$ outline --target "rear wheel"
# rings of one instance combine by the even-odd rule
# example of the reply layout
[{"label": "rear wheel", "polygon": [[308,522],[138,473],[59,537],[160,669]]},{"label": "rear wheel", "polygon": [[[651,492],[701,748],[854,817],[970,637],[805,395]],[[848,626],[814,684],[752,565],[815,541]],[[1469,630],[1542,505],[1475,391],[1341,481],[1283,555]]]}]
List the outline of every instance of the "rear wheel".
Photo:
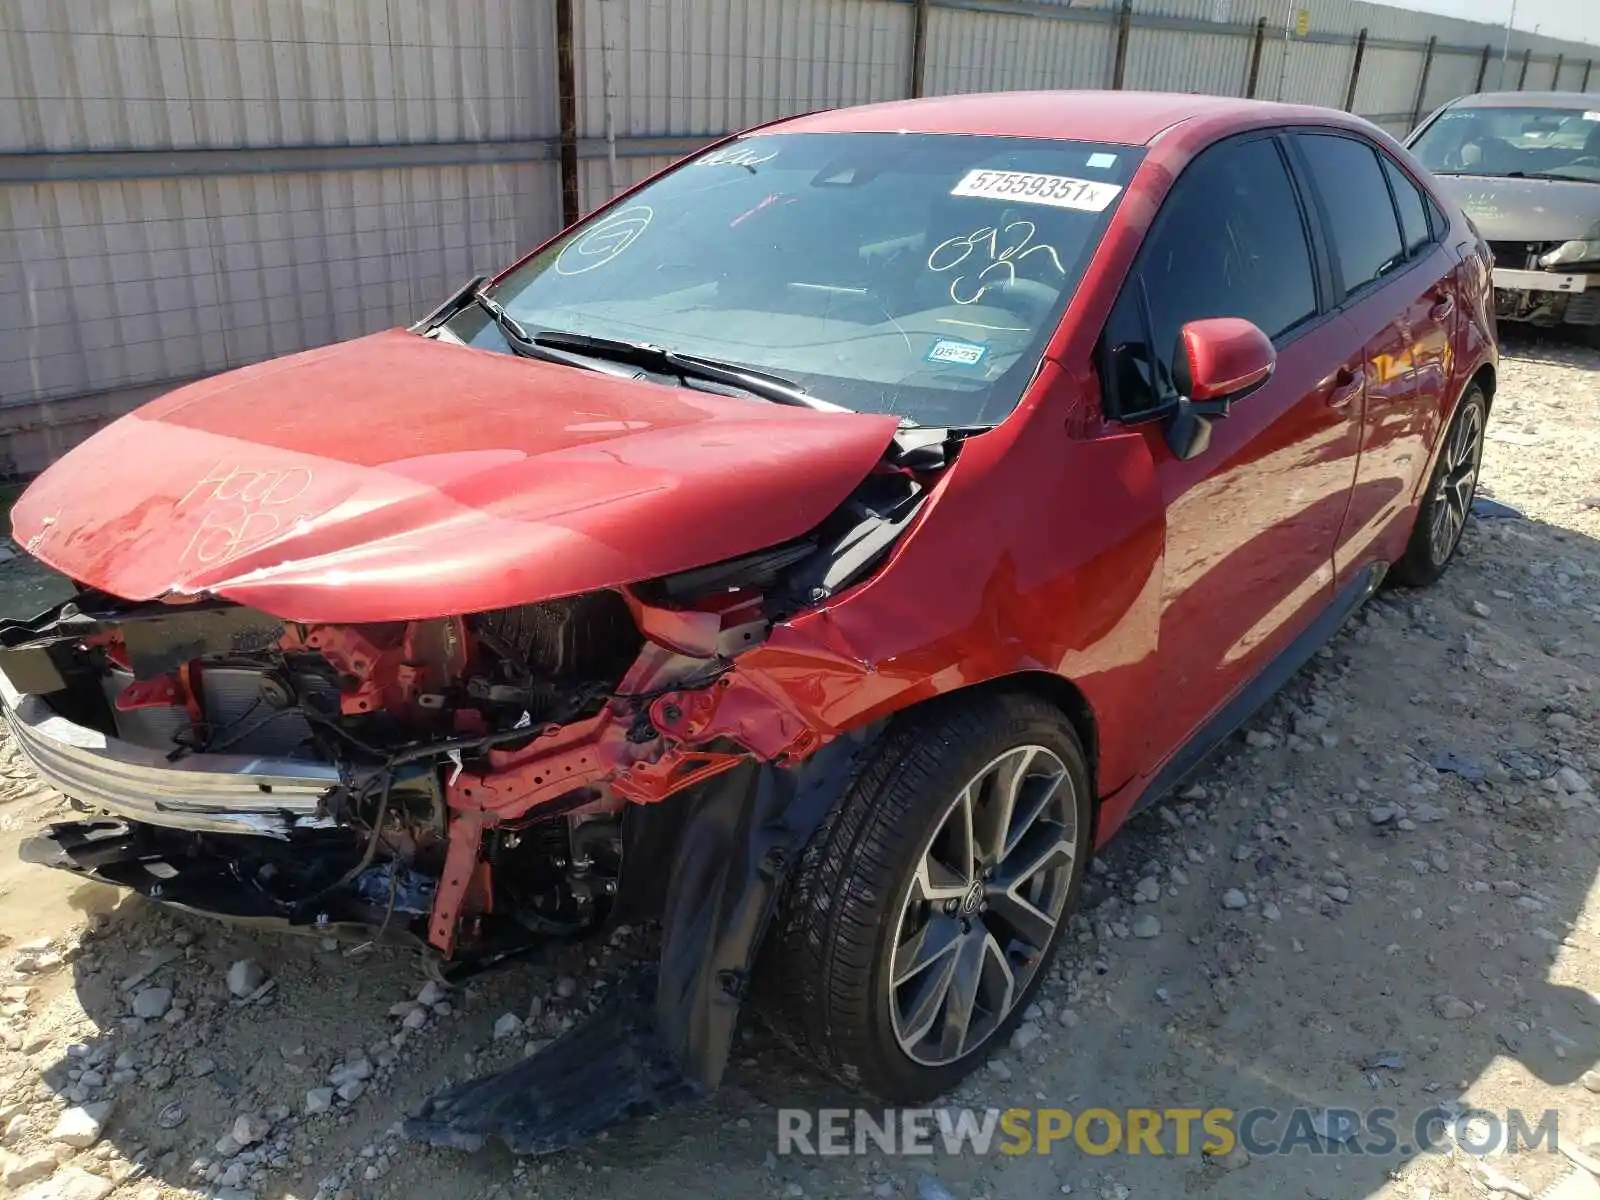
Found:
[{"label": "rear wheel", "polygon": [[762,967],[764,1012],[802,1055],[844,1082],[895,1103],[925,1100],[955,1086],[1009,1036],[1041,981],[1074,898],[1089,849],[1090,787],[1085,758],[1070,723],[1056,708],[1024,695],[988,698],[943,702],[904,717],[885,737],[854,787],[838,802],[802,858]]},{"label": "rear wheel", "polygon": [[1446,435],[1404,555],[1390,571],[1391,581],[1406,586],[1425,586],[1436,581],[1445,571],[1459,543],[1476,492],[1487,416],[1487,400],[1481,387],[1474,382],[1462,398]]}]

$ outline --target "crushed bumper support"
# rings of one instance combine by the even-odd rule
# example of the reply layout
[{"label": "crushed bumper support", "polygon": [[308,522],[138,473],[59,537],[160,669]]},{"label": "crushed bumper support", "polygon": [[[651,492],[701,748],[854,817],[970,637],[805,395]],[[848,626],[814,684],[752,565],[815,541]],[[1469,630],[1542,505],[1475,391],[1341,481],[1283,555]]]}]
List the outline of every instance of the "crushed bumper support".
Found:
[{"label": "crushed bumper support", "polygon": [[161,829],[113,819],[59,823],[20,843],[19,856],[25,862],[67,871],[98,882],[131,890],[153,901],[203,915],[284,932],[366,932],[378,924],[383,916],[383,909],[362,903],[352,893],[330,896],[312,912],[297,912],[292,904],[279,903],[241,879],[227,855],[195,856],[172,844]]},{"label": "crushed bumper support", "polygon": [[429,942],[446,957],[456,954],[462,926],[485,911],[486,888],[481,853],[484,832],[517,822],[537,808],[603,788],[633,804],[651,805],[691,793],[729,773],[742,777],[758,763],[787,768],[808,760],[837,733],[819,725],[786,690],[759,674],[741,670],[735,654],[765,631],[752,600],[731,596],[718,608],[684,614],[634,603],[633,612],[648,642],[611,697],[593,717],[501,736],[511,748],[485,748],[476,768],[451,772],[446,788],[448,855],[430,923]]},{"label": "crushed bumper support", "polygon": [[193,754],[180,757],[112,737],[59,715],[42,696],[20,692],[0,669],[0,701],[18,746],[46,781],[73,799],[136,821],[198,832],[231,833],[286,838],[296,829],[327,827],[325,800],[342,783],[338,768],[326,763],[235,754]]}]

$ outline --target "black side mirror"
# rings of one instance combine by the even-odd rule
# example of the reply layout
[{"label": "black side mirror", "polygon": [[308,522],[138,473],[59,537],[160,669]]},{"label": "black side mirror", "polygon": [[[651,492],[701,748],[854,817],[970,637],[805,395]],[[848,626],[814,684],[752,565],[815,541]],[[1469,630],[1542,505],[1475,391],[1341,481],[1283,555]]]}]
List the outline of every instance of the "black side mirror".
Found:
[{"label": "black side mirror", "polygon": [[1232,403],[1228,400],[1212,401],[1194,401],[1179,395],[1165,428],[1165,439],[1174,456],[1182,460],[1189,460],[1202,454],[1209,448],[1212,420],[1227,417]]}]

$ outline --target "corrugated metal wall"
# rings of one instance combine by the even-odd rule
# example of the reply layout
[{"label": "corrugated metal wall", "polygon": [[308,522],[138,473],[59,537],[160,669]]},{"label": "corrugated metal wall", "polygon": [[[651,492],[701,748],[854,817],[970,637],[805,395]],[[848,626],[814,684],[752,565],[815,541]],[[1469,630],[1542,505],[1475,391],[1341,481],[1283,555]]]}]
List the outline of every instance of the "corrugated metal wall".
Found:
[{"label": "corrugated metal wall", "polygon": [[[482,0],[450,4],[405,0],[104,0],[94,3],[0,0],[0,151],[13,172],[38,176],[0,189],[0,470],[35,471],[101,422],[184,379],[387,327],[425,310],[475,268],[492,268],[559,225],[558,180],[545,142],[557,134],[553,0]],[[435,154],[440,144],[536,142],[544,162],[450,163]],[[395,147],[401,166],[357,165],[370,147]],[[252,161],[287,147],[300,149],[299,162]]]},{"label": "corrugated metal wall", "polygon": [[[63,0],[0,0],[0,473],[33,472],[106,419],[185,379],[410,320],[470,273],[502,264],[560,227],[562,123],[557,5],[571,5],[573,94],[568,106],[577,208],[585,211],[713,136],[798,111],[902,97],[915,88],[914,0]],[[1369,36],[1353,107],[1399,135],[1418,108],[1427,39],[1437,39],[1420,110],[1501,78],[1501,29],[1352,0],[1314,0],[1309,36],[1285,36],[1285,0],[1136,0],[1124,40],[1115,0],[929,0],[920,87],[927,95],[1007,88],[1112,87],[1120,58],[1123,87],[1245,95],[1254,61],[1257,96],[1344,106],[1359,29]],[[1597,48],[1516,34],[1503,73],[1505,87],[1600,88],[1588,65]]]},{"label": "corrugated metal wall", "polygon": [[[574,0],[579,136],[604,143],[609,109],[611,136],[626,142],[615,170],[618,189],[670,163],[677,155],[654,154],[645,139],[689,137],[704,140],[797,112],[904,97],[909,77],[911,6],[882,0]],[[582,166],[580,197],[584,212],[612,196],[609,156],[596,144]]]}]

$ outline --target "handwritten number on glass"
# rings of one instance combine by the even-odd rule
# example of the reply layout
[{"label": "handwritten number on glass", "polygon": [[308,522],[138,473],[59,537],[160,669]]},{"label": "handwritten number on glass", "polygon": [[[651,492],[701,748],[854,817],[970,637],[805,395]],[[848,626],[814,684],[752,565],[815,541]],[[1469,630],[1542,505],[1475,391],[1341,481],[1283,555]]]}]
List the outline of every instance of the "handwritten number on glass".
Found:
[{"label": "handwritten number on glass", "polygon": [[1036,254],[1044,254],[1057,273],[1064,276],[1065,272],[1055,248],[1047,243],[1035,243],[1036,225],[1025,219],[1011,222],[1002,227],[985,227],[944,240],[929,253],[927,267],[936,274],[966,268],[950,280],[949,294],[955,303],[965,305],[977,303],[991,286],[1005,286],[1017,278],[1017,265]]}]

